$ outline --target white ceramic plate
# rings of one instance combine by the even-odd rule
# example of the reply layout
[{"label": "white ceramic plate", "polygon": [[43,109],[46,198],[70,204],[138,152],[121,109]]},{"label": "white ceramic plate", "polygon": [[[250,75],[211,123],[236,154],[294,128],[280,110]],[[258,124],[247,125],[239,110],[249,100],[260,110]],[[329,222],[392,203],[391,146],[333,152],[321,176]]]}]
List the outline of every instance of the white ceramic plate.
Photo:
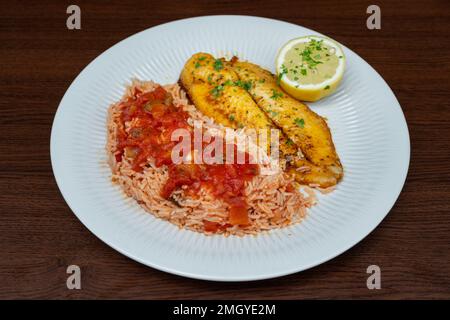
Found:
[{"label": "white ceramic plate", "polygon": [[377,72],[353,51],[344,47],[347,58],[347,67],[343,82],[335,94],[319,102],[309,104],[318,113],[326,117],[345,170],[345,177],[333,193],[319,197],[319,203],[309,211],[307,218],[300,224],[256,236],[236,237],[210,236],[179,229],[168,222],[157,219],[140,208],[135,201],[124,196],[120,188],[109,181],[111,173],[106,161],[105,149],[107,108],[113,102],[119,100],[131,78],[150,79],[163,84],[176,82],[183,65],[192,54],[200,51],[209,52],[217,56],[238,54],[241,59],[247,59],[273,71],[277,49],[292,38],[319,33],[294,24],[263,18],[243,16],[207,16],[176,21],[148,29],[122,41],[106,51],[89,64],[74,81],[62,99],[54,120],[51,138],[51,158],[56,181],[67,203],[84,225],[107,244],[128,257],[147,265],[167,272],[194,278],[227,281],[257,280],[281,276],[310,268],[341,254],[367,236],[382,220],[393,206],[404,184],[409,162],[410,148],[407,126],[400,106],[389,87]]}]

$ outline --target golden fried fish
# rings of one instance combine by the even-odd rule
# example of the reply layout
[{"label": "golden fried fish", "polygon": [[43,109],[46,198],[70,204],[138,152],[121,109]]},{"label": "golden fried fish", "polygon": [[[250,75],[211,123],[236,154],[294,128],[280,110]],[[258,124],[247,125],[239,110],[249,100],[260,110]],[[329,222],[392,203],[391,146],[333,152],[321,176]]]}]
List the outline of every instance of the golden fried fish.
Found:
[{"label": "golden fried fish", "polygon": [[301,102],[291,97],[278,86],[275,76],[257,65],[247,62],[240,62],[233,58],[229,65],[236,73],[241,81],[250,82],[249,92],[258,105],[266,114],[301,150],[307,161],[299,161],[295,166],[305,169],[305,173],[296,175],[297,181],[310,184],[317,184],[322,187],[334,186],[343,177],[343,168],[336,152],[329,128],[325,120]]},{"label": "golden fried fish", "polygon": [[[272,129],[276,128],[267,115],[260,109],[247,91],[246,84],[241,82],[236,74],[226,63],[224,59],[215,59],[212,55],[205,53],[196,53],[186,63],[181,73],[180,80],[182,86],[184,87],[193,103],[203,114],[228,127],[235,128],[245,127],[259,129]],[[297,148],[281,133],[280,138],[280,150],[283,156],[290,156],[295,157],[298,152]]]}]

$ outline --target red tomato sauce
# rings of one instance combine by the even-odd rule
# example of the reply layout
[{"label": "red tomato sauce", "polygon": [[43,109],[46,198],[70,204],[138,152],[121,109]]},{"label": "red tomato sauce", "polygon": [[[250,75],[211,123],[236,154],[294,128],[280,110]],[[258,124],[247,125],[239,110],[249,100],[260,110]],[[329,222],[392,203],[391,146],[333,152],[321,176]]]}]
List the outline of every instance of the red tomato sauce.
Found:
[{"label": "red tomato sauce", "polygon": [[[188,114],[180,108],[174,107],[172,96],[160,86],[153,91],[144,93],[136,89],[133,96],[120,104],[122,125],[117,134],[119,154],[116,155],[116,161],[121,162],[123,156],[131,159],[133,171],[141,172],[149,157],[153,158],[157,167],[168,165],[169,179],[162,189],[161,194],[165,199],[169,198],[174,191],[184,186],[188,186],[187,192],[192,196],[196,195],[201,188],[205,188],[217,198],[223,199],[229,206],[229,224],[222,225],[214,222],[204,221],[205,231],[216,232],[233,225],[248,225],[249,220],[247,211],[248,207],[245,197],[245,182],[250,180],[259,173],[258,166],[247,161],[243,164],[234,163],[230,164],[174,164],[171,158],[172,149],[179,141],[171,141],[171,137],[174,130],[182,128],[189,131],[193,142],[193,128],[187,123]],[[123,129],[127,121],[132,121],[132,125],[128,133]],[[237,146],[234,145],[235,161],[237,158]],[[246,152],[245,159],[249,161],[249,156]]]}]

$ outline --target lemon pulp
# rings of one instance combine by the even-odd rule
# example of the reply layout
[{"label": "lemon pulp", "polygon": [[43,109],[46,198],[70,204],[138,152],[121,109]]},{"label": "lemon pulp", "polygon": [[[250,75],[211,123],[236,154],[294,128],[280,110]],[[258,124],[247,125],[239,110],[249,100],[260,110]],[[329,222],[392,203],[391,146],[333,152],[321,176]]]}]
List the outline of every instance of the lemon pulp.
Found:
[{"label": "lemon pulp", "polygon": [[345,57],[339,45],[331,39],[315,36],[309,36],[291,40],[281,48],[276,61],[277,67],[277,74],[282,88],[297,99],[308,101],[315,101],[332,93],[337,87],[341,81],[345,65]]}]

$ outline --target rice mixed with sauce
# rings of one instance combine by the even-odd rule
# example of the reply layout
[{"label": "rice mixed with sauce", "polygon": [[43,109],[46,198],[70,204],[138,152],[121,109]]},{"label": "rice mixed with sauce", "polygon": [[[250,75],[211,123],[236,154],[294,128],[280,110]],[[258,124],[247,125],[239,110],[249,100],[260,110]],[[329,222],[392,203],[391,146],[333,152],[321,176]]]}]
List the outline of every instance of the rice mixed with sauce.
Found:
[{"label": "rice mixed with sauce", "polygon": [[[204,129],[216,133],[221,132],[224,128],[199,112],[188,100],[185,93],[177,84],[161,86],[153,82],[135,80],[127,89],[123,99],[109,107],[107,125],[107,151],[112,172],[112,181],[120,186],[128,196],[132,197],[147,211],[157,217],[168,221],[182,228],[207,234],[239,235],[254,234],[273,229],[283,227],[299,222],[306,214],[308,208],[315,204],[314,192],[307,186],[302,193],[295,185],[293,178],[282,170],[282,167],[271,167],[271,174],[262,174],[265,165],[257,164],[216,164],[212,165],[184,164],[173,164],[168,156],[174,143],[167,140],[167,134],[180,127],[192,130],[199,122]],[[234,131],[237,136],[246,134],[245,128]]]}]

